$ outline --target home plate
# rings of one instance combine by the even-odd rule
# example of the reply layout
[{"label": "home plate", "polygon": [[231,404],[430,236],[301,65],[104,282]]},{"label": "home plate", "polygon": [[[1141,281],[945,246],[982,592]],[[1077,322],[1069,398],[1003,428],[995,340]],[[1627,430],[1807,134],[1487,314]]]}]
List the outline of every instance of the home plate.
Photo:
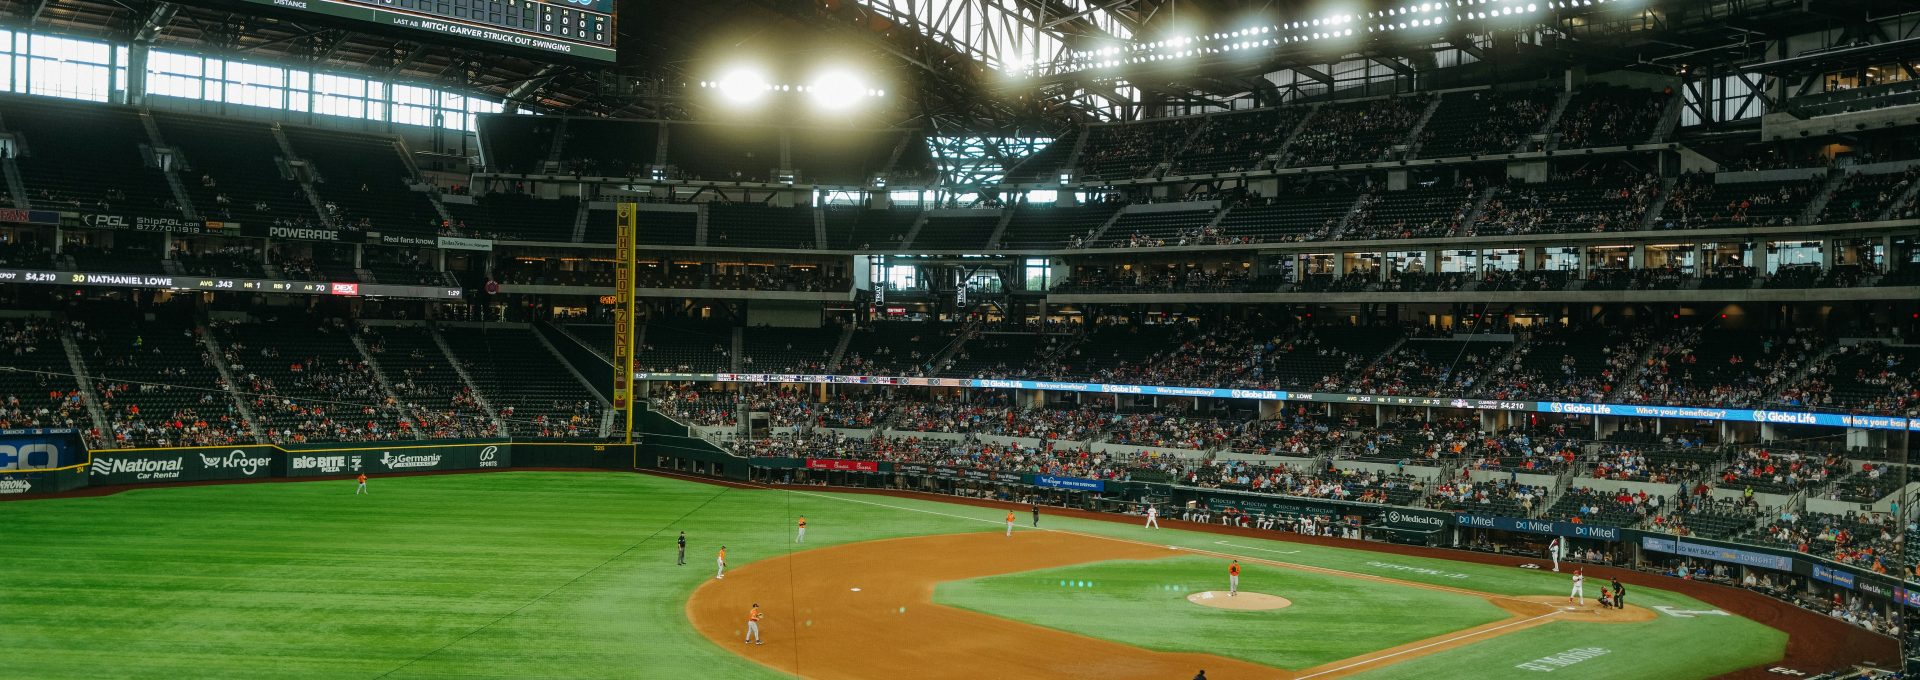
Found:
[{"label": "home plate", "polygon": [[858,587],[854,587],[850,589],[853,592],[861,592],[862,589]]},{"label": "home plate", "polygon": [[1282,597],[1260,593],[1248,592],[1243,591],[1231,596],[1222,591],[1205,591],[1191,594],[1186,597],[1188,601],[1198,605],[1222,609],[1250,611],[1282,609],[1291,605],[1291,601]]}]

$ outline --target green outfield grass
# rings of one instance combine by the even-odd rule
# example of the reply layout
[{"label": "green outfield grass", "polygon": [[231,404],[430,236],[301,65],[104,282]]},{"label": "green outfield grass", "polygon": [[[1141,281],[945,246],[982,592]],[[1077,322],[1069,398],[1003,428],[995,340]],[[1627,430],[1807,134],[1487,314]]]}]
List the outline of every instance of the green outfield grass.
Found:
[{"label": "green outfield grass", "polygon": [[[902,536],[1002,530],[997,511],[937,502],[815,492],[742,490],[622,473],[503,473],[374,479],[372,496],[354,497],[351,482],[337,481],[143,489],[106,497],[0,503],[0,640],[0,678],[763,678],[780,677],[707,641],[685,623],[685,599],[711,575],[713,549],[723,541],[735,566],[785,553],[794,515],[809,516],[808,548]],[[1428,677],[1451,677],[1470,667],[1479,677],[1532,677],[1539,673],[1510,669],[1516,663],[1569,648],[1569,637],[1604,636],[1615,652],[1555,673],[1556,677],[1636,668],[1635,677],[1699,677],[1777,659],[1784,640],[1778,633],[1742,618],[1700,617],[1564,632],[1555,624],[1504,637],[1496,645],[1514,645],[1485,667],[1476,662],[1480,645],[1419,660]],[[1561,593],[1567,581],[1561,575],[1271,541],[1046,517],[1043,527],[1435,582],[1499,593]],[[673,538],[683,529],[690,537],[689,566],[673,565]],[[1699,603],[1640,588],[1637,603]],[[1315,643],[1263,628],[1277,646]],[[1710,654],[1674,639],[1712,639]]]},{"label": "green outfield grass", "polygon": [[[1243,565],[1242,589],[1287,597],[1293,606],[1271,611],[1233,611],[1193,605],[1184,598],[1191,592],[1227,589],[1223,560],[1205,556],[1145,561],[1112,561],[941,584],[936,590],[935,602],[1080,634],[1162,651],[1209,653],[1287,669],[1303,669],[1506,618],[1509,614],[1480,597],[1251,564]],[[1248,634],[1257,631],[1302,631],[1282,644],[1246,644]]]}]

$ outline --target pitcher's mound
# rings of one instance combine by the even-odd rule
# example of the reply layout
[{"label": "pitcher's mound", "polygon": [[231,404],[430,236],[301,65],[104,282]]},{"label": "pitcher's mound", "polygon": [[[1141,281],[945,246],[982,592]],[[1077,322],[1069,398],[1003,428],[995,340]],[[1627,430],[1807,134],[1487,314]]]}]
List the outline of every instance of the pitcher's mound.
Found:
[{"label": "pitcher's mound", "polygon": [[1230,597],[1226,591],[1205,591],[1191,594],[1187,597],[1187,601],[1203,606],[1233,610],[1274,610],[1287,607],[1292,604],[1290,600],[1279,596],[1243,591]]}]

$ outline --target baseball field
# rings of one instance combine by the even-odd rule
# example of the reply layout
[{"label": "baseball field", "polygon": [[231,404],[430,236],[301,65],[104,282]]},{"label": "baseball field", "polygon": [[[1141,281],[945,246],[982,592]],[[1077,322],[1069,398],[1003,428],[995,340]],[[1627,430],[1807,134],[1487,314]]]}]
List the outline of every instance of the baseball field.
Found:
[{"label": "baseball field", "polygon": [[[349,480],[136,489],[113,495],[0,503],[6,559],[0,561],[0,636],[7,640],[0,678],[502,678],[1041,677],[1186,678],[1205,668],[1210,678],[1439,678],[1443,677],[1706,678],[1774,664],[1795,648],[1821,645],[1669,589],[1633,585],[1626,609],[1567,608],[1568,576],[1518,566],[1371,550],[1356,542],[1279,540],[1044,514],[1037,530],[1023,509],[1012,536],[1005,535],[1005,510],[964,503],[808,489],[751,489],[627,473],[507,472],[375,479],[368,495],[356,496]],[[764,645],[742,644],[747,611],[761,607]],[[1240,596],[1227,597],[1227,564],[1242,563]],[[805,544],[794,543],[794,521],[803,514],[811,524]],[[727,547],[728,577],[716,580],[716,552]],[[686,532],[687,565],[676,564],[675,539]],[[1588,579],[1589,597],[1605,581]]]}]

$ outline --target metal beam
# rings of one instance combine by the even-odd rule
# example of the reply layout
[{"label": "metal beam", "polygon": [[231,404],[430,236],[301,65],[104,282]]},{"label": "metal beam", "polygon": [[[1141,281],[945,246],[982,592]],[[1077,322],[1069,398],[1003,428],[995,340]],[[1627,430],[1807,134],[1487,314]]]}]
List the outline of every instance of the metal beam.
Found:
[{"label": "metal beam", "polygon": [[161,2],[154,5],[141,25],[134,33],[132,41],[140,44],[150,43],[158,37],[158,33],[170,23],[178,11],[178,6],[170,2]]}]

